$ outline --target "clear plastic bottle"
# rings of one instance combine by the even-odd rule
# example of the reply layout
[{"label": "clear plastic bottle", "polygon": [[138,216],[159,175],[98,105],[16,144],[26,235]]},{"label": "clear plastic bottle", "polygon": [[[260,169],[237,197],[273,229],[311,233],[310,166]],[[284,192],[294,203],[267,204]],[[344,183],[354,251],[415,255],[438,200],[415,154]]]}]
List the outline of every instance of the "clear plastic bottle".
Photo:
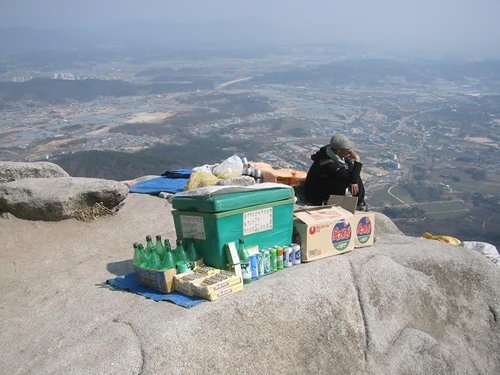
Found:
[{"label": "clear plastic bottle", "polygon": [[245,247],[243,238],[242,237],[239,241],[238,254],[240,262],[243,279],[243,284],[247,284],[252,282],[252,278],[251,263],[249,255]]}]

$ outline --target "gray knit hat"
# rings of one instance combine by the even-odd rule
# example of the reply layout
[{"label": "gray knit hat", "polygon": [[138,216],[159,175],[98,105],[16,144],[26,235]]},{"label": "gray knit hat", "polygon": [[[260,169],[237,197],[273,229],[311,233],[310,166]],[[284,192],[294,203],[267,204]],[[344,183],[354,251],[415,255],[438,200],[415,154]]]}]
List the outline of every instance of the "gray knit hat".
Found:
[{"label": "gray knit hat", "polygon": [[351,141],[346,137],[340,134],[335,134],[331,137],[330,144],[330,148],[334,150],[339,150],[343,149],[350,150],[354,147],[354,143]]}]

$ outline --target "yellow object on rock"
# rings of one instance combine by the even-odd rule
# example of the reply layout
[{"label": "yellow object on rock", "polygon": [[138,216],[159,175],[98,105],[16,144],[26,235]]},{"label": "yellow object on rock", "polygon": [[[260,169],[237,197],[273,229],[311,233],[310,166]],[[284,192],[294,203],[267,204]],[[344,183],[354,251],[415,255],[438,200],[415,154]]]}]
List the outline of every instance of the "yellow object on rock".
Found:
[{"label": "yellow object on rock", "polygon": [[462,245],[462,241],[457,238],[451,236],[443,235],[434,235],[428,232],[424,232],[422,236],[423,238],[436,240],[450,244],[459,246]]}]

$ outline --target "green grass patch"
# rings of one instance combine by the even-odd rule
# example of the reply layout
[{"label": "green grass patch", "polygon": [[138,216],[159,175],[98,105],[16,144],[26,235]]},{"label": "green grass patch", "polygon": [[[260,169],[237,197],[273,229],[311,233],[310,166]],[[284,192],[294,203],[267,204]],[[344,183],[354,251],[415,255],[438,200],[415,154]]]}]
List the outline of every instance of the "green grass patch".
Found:
[{"label": "green grass patch", "polygon": [[431,202],[412,205],[416,207],[424,211],[426,215],[434,219],[439,219],[456,218],[458,215],[468,211],[465,202],[461,200],[455,200],[451,201]]},{"label": "green grass patch", "polygon": [[367,197],[368,202],[369,200],[369,205],[373,207],[382,207],[386,205],[393,205],[400,204],[400,202],[389,194],[388,195],[387,188],[383,188],[385,189],[380,189],[372,191],[370,191],[368,196]]},{"label": "green grass patch", "polygon": [[415,202],[414,201],[410,193],[406,188],[399,185],[398,185],[391,189],[391,193],[401,200],[407,204],[411,204]]}]

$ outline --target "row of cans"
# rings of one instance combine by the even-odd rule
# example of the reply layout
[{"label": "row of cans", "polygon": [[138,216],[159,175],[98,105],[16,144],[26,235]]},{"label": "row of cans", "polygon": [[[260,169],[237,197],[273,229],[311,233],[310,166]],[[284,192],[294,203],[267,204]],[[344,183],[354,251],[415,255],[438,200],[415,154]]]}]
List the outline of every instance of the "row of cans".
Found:
[{"label": "row of cans", "polygon": [[301,263],[301,248],[299,244],[292,244],[288,246],[276,246],[266,249],[261,249],[258,254],[250,257],[250,263],[252,275],[252,279],[256,279],[268,274],[275,272],[284,268],[290,267]]}]

